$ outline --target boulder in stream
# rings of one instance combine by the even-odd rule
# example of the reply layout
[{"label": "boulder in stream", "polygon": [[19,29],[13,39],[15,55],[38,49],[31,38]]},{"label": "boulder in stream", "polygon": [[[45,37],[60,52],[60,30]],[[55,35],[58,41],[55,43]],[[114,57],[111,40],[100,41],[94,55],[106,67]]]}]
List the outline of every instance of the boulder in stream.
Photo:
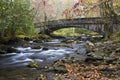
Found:
[{"label": "boulder in stream", "polygon": [[46,47],[43,47],[42,50],[48,50],[50,48]]},{"label": "boulder in stream", "polygon": [[42,47],[39,45],[35,45],[30,48],[34,49],[40,49]]}]

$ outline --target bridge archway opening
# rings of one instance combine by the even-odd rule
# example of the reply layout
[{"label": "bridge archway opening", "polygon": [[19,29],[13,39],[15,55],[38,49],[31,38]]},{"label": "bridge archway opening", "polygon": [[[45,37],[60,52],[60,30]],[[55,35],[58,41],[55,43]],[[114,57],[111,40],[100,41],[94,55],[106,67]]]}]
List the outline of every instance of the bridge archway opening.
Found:
[{"label": "bridge archway opening", "polygon": [[69,37],[75,36],[78,37],[84,34],[89,35],[98,35],[100,34],[94,31],[90,30],[89,30],[85,28],[81,28],[73,27],[66,27],[68,28],[63,28],[55,30],[56,31],[51,32],[52,35],[60,36]]}]

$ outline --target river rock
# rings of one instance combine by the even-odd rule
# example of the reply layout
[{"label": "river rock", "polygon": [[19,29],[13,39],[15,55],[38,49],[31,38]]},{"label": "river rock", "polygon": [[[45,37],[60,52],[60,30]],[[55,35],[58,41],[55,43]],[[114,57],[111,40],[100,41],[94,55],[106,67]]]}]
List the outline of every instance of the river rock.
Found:
[{"label": "river rock", "polygon": [[12,47],[4,45],[1,45],[0,48],[0,53],[8,53],[19,52],[19,51]]},{"label": "river rock", "polygon": [[42,50],[48,50],[50,48],[46,47],[43,47]]},{"label": "river rock", "polygon": [[0,54],[5,54],[7,52],[5,50],[1,50],[0,48]]},{"label": "river rock", "polygon": [[102,35],[93,35],[91,39],[91,41],[95,42],[99,41],[104,38]]},{"label": "river rock", "polygon": [[40,45],[35,45],[30,48],[34,49],[40,49],[41,48]]},{"label": "river rock", "polygon": [[88,62],[93,63],[97,65],[101,63],[101,61],[105,60],[104,59],[104,53],[96,52],[92,52],[87,54],[87,58],[86,58],[85,62],[90,63]]},{"label": "river rock", "polygon": [[54,46],[59,47],[71,47],[71,45],[69,44],[61,43],[59,44],[54,44]]},{"label": "river rock", "polygon": [[33,42],[40,43],[42,43],[42,39],[37,39],[33,40]]},{"label": "river rock", "polygon": [[66,43],[75,43],[77,41],[73,40],[66,40]]},{"label": "river rock", "polygon": [[66,73],[67,71],[65,64],[64,65],[63,61],[59,60],[55,62],[53,66],[53,70],[58,73]]},{"label": "river rock", "polygon": [[87,41],[85,46],[86,48],[86,52],[88,53],[93,52],[93,50],[95,46],[92,42]]},{"label": "river rock", "polygon": [[29,62],[27,66],[31,68],[37,68],[38,67],[38,63],[36,62]]}]

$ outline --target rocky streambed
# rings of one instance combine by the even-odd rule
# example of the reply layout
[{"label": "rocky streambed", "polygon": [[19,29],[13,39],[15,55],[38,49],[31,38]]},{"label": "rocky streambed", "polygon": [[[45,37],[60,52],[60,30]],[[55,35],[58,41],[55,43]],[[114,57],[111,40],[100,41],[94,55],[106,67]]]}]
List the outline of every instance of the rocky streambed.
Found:
[{"label": "rocky streambed", "polygon": [[0,70],[0,80],[110,80],[108,79],[115,80],[119,80],[120,78],[120,42],[118,41],[107,41],[93,42],[86,40],[82,41],[77,39],[78,40],[70,39],[64,39],[66,40],[60,39],[53,39],[53,40],[46,42],[42,43],[38,43],[31,41],[29,42],[29,46],[23,46],[15,47],[15,48],[18,52],[11,53],[5,54],[1,54],[0,57],[0,65],[1,63]]}]

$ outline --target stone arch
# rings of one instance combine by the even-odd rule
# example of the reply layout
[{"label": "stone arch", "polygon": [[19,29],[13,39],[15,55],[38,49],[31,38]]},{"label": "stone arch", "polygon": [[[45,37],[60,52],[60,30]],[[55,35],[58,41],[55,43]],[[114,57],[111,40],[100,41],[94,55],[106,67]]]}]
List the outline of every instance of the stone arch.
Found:
[{"label": "stone arch", "polygon": [[101,31],[102,31],[100,27],[99,29],[100,24],[99,26],[97,25],[68,25],[62,26],[58,25],[60,26],[55,27],[57,26],[50,26],[52,27],[48,26],[50,27],[44,31],[46,32],[44,33],[49,34],[57,30],[64,28],[73,28],[71,27],[78,28],[84,28],[88,30],[90,30],[96,32],[100,34],[102,34]]}]

